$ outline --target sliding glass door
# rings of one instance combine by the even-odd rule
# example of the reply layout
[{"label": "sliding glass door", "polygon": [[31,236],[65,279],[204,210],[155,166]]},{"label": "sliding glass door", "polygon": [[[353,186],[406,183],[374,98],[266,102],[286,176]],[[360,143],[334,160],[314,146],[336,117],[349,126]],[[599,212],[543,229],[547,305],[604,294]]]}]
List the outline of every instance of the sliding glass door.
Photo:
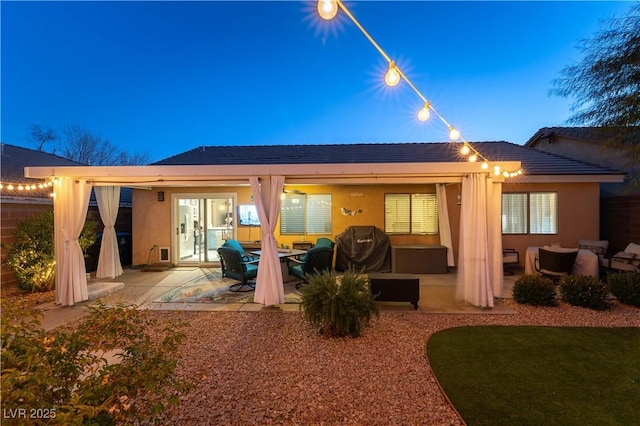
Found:
[{"label": "sliding glass door", "polygon": [[178,256],[178,264],[199,264],[218,261],[217,248],[223,244],[227,239],[235,238],[234,220],[235,212],[235,194],[204,193],[206,194],[175,194],[172,199],[174,216],[173,221],[175,230],[174,235],[173,247]]}]

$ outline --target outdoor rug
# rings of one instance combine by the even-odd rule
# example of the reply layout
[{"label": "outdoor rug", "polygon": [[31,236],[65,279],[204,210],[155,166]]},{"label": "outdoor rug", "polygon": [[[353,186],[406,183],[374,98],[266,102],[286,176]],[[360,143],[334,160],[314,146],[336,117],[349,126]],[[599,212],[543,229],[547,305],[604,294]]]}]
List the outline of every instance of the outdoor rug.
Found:
[{"label": "outdoor rug", "polygon": [[[215,303],[219,304],[242,303],[253,303],[255,291],[239,292],[234,292],[229,290],[230,286],[239,282],[229,278],[222,278],[222,274],[220,269],[210,269],[202,276],[173,289],[154,301],[156,303]],[[294,287],[298,281],[284,283],[285,303],[300,303],[300,292]]]}]

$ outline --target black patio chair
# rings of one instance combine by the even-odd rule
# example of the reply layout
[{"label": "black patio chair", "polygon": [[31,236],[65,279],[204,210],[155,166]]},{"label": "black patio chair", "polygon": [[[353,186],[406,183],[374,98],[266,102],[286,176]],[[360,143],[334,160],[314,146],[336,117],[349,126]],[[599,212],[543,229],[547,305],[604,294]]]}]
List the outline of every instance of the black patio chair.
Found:
[{"label": "black patio chair", "polygon": [[541,248],[540,247],[538,255],[535,260],[535,268],[540,274],[549,278],[556,282],[563,276],[571,274],[578,254],[578,250],[572,251],[552,251]]},{"label": "black patio chair", "polygon": [[246,292],[255,290],[255,280],[257,276],[258,264],[259,259],[252,259],[244,256],[234,248],[224,247],[218,247],[218,252],[220,259],[222,271],[222,277],[228,277],[241,282],[229,286],[229,291],[240,292]]}]

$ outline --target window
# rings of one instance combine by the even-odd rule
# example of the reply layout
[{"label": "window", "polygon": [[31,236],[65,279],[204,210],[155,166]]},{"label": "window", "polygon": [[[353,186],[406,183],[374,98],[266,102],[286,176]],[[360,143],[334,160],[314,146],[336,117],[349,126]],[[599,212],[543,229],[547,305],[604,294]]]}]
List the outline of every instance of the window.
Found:
[{"label": "window", "polygon": [[437,198],[436,194],[385,194],[385,232],[391,234],[438,234]]},{"label": "window", "polygon": [[557,234],[557,193],[553,192],[534,192],[530,193],[506,193],[502,194],[502,234]]},{"label": "window", "polygon": [[331,194],[287,194],[281,202],[280,223],[280,234],[332,234],[332,220],[331,213],[332,207]]}]

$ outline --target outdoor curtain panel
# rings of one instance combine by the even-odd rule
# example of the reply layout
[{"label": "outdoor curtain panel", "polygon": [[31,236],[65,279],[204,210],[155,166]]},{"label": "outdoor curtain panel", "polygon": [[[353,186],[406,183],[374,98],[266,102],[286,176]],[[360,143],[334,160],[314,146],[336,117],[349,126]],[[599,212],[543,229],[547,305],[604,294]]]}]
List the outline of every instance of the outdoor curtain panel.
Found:
[{"label": "outdoor curtain panel", "polygon": [[465,302],[479,307],[490,308],[494,306],[494,297],[501,296],[502,267],[501,262],[502,245],[500,231],[501,191],[501,184],[495,183],[485,174],[475,173],[464,177],[462,183],[460,238],[457,284],[457,297]]},{"label": "outdoor curtain panel", "polygon": [[83,180],[76,181],[65,177],[57,179],[54,183],[54,225],[56,272],[55,282],[56,290],[56,303],[67,306],[71,306],[78,302],[88,300],[88,293],[86,277],[86,272],[83,253],[78,240],[85,222],[91,190],[91,185]]},{"label": "outdoor curtain panel", "polygon": [[455,266],[452,240],[452,236],[450,228],[447,199],[446,190],[446,184],[436,184],[436,191],[437,199],[440,242],[441,245],[447,247],[447,264],[450,268]]},{"label": "outdoor curtain panel", "polygon": [[112,186],[106,187],[95,187],[94,189],[101,219],[104,225],[96,275],[97,278],[114,278],[122,274],[123,270],[120,259],[117,235],[114,227],[119,209],[120,187]]},{"label": "outdoor curtain panel", "polygon": [[268,306],[285,303],[282,272],[277,245],[274,233],[279,214],[281,202],[280,198],[284,185],[284,176],[271,176],[263,179],[261,184],[257,177],[250,177],[251,187],[260,221],[262,239],[261,248],[261,255],[259,260],[255,291],[254,302]]}]

